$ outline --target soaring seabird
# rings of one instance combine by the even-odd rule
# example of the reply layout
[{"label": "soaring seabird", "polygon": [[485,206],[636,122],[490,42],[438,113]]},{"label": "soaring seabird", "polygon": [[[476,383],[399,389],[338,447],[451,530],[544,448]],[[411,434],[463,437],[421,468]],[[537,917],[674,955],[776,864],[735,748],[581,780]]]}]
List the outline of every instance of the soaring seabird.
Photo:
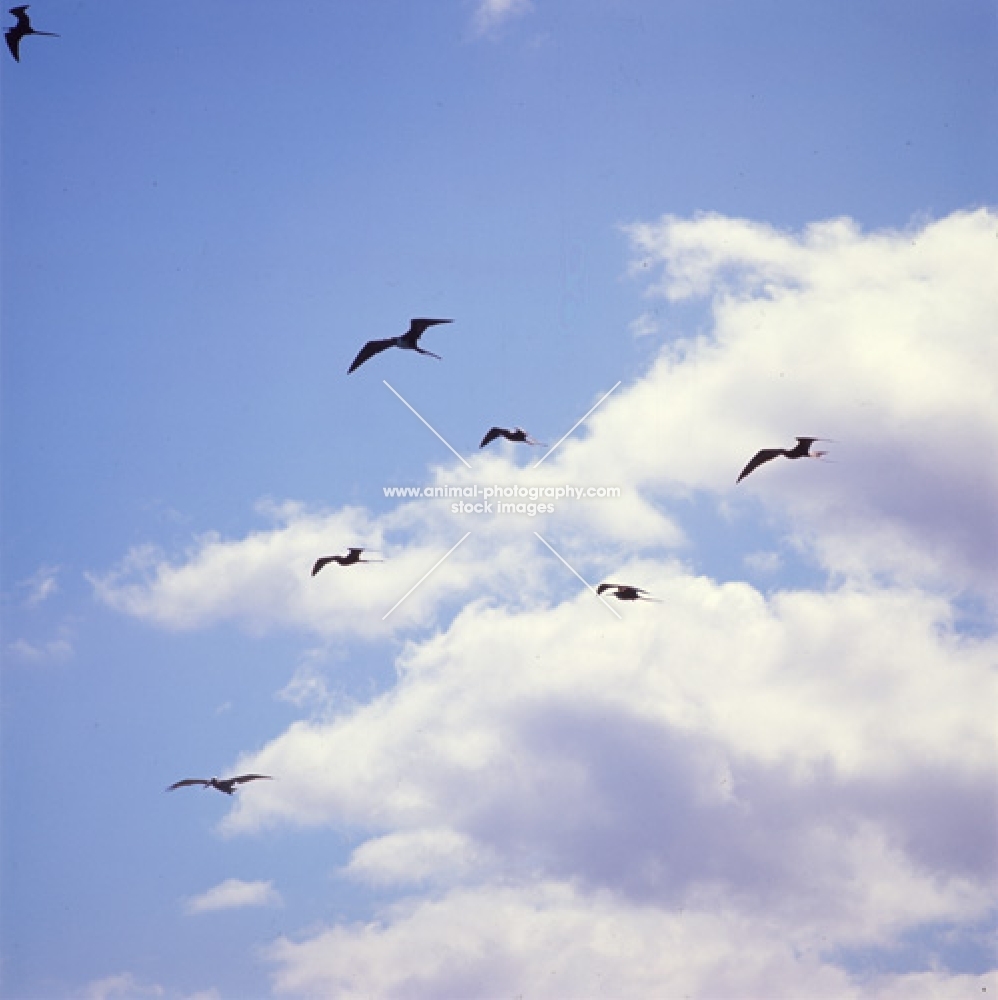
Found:
[{"label": "soaring seabird", "polygon": [[409,330],[401,336],[379,340],[372,340],[366,343],[359,352],[348,370],[348,374],[354,371],[373,356],[391,347],[397,347],[431,356],[439,360],[440,356],[420,347],[418,343],[420,337],[430,326],[452,322],[452,319],[439,319],[415,318],[410,321]]},{"label": "soaring seabird", "polygon": [[8,47],[15,60],[19,62],[19,45],[23,37],[32,34],[59,37],[56,33],[34,29],[26,12],[29,5],[22,5],[11,8],[9,12],[16,17],[17,23],[12,27],[6,30],[5,36]]},{"label": "soaring seabird", "polygon": [[810,446],[817,441],[827,441],[831,439],[796,436],[797,445],[791,449],[762,449],[752,458],[738,476],[736,483],[740,481],[761,465],[781,456],[789,459],[810,458],[820,458],[828,452],[823,450],[810,453]]},{"label": "soaring seabird", "polygon": [[599,585],[597,589],[597,594],[601,595],[606,591],[611,590],[615,592],[611,595],[617,599],[623,601],[649,600],[653,601],[658,599],[649,596],[643,596],[649,593],[641,588],[629,585],[612,583],[607,582]]},{"label": "soaring seabird", "polygon": [[379,562],[382,560],[362,559],[361,554],[366,550],[363,548],[349,548],[345,555],[337,555],[319,558],[314,565],[311,574],[314,577],[323,567],[331,562],[335,562],[342,566],[348,566],[358,563]]},{"label": "soaring seabird", "polygon": [[206,788],[214,788],[228,795],[232,795],[236,785],[246,782],[263,779],[272,780],[271,776],[256,774],[246,774],[230,778],[220,779],[213,777],[209,779],[183,779],[170,786],[165,790],[170,791],[182,787],[196,785],[201,785]]},{"label": "soaring seabird", "polygon": [[531,438],[527,432],[520,427],[510,429],[493,426],[486,434],[483,438],[480,444],[480,448],[484,448],[490,443],[500,437],[503,437],[512,442],[547,447],[544,444]]}]

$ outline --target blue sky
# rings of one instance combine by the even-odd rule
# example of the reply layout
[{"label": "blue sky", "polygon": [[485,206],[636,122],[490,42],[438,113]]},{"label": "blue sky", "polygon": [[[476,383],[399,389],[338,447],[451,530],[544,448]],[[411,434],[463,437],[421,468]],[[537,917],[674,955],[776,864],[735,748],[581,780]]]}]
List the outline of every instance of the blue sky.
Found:
[{"label": "blue sky", "polygon": [[[640,0],[262,4],[32,3],[33,24],[60,38],[28,38],[2,69],[2,288],[0,355],[2,698],[0,989],[9,997],[570,996],[789,996],[967,996],[998,988],[989,936],[994,924],[996,405],[996,19],[985,3],[662,3]],[[386,485],[618,486],[620,498],[562,503],[548,516],[453,516],[447,502],[385,498]],[[403,333],[411,316],[453,317],[422,340],[442,362],[392,350],[345,374],[364,341]],[[828,462],[774,462],[734,489],[734,476],[758,447],[789,446],[798,433],[834,438]],[[550,446],[619,382],[621,386],[534,472],[540,451],[477,444],[491,424],[521,425]],[[589,583],[616,578],[648,588],[663,603],[603,607],[534,535],[537,531]],[[240,767],[275,775],[236,794],[162,789],[180,777],[234,773]],[[380,550],[385,563],[308,575],[312,559],[357,544]],[[466,469],[381,382],[385,379],[472,464]],[[388,618],[383,615],[468,531],[473,534]]]}]

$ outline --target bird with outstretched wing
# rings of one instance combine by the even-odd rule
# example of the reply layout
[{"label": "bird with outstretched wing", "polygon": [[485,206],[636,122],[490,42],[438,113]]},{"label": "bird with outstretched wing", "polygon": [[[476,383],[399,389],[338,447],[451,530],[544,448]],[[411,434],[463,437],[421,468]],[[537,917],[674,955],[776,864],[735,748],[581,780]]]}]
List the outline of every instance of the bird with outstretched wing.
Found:
[{"label": "bird with outstretched wing", "polygon": [[273,780],[271,776],[259,774],[245,774],[236,777],[221,779],[214,777],[210,779],[183,779],[169,786],[166,790],[171,791],[183,787],[198,785],[208,788],[214,788],[228,795],[232,795],[236,785],[255,780]]},{"label": "bird with outstretched wing", "polygon": [[412,318],[406,333],[398,337],[368,341],[360,350],[347,372],[353,372],[371,358],[387,349],[394,347],[410,350],[433,357],[440,360],[440,356],[419,346],[418,340],[430,326],[453,322],[449,319]]}]

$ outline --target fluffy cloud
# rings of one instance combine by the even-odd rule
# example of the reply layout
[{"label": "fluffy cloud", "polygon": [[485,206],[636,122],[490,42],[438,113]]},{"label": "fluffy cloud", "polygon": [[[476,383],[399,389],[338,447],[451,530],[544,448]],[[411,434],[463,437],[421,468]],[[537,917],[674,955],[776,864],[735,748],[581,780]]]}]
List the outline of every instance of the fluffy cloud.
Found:
[{"label": "fluffy cloud", "polygon": [[[615,393],[537,470],[516,467],[510,449],[479,456],[471,471],[456,462],[433,470],[430,485],[617,486],[622,494],[615,500],[555,501],[556,513],[535,517],[453,516],[450,499],[409,501],[382,518],[355,507],[321,514],[290,504],[268,510],[275,526],[240,539],[200,538],[179,561],[151,549],[134,549],[115,570],[90,577],[100,598],[114,608],[177,629],[233,619],[249,628],[304,627],[325,636],[348,632],[372,637],[433,620],[440,607],[456,599],[519,594],[538,601],[552,578],[551,556],[536,548],[533,529],[567,547],[566,557],[680,546],[690,541],[667,509],[678,498],[706,495],[731,519],[748,523],[761,516],[784,526],[785,537],[839,577],[865,584],[886,578],[996,597],[994,566],[998,558],[998,400],[991,373],[998,370],[998,343],[991,330],[998,311],[998,275],[992,243],[998,220],[985,210],[953,216],[906,232],[865,234],[847,220],[816,224],[797,236],[754,223],[711,216],[630,226],[629,233],[645,274],[658,273],[648,294],[670,300],[707,295],[714,319],[710,334],[668,343],[645,377]],[[834,465],[776,461],[735,486],[736,473],[759,447],[792,445],[796,433],[831,437]],[[308,577],[315,556],[362,543],[385,552],[386,564]],[[383,614],[468,531],[473,536],[384,623]]]},{"label": "fluffy cloud", "polygon": [[[830,568],[852,576],[887,572],[949,585],[994,588],[993,566],[998,555],[998,402],[991,373],[998,370],[998,343],[992,333],[998,309],[998,263],[993,246],[998,218],[982,209],[898,232],[864,234],[849,219],[815,224],[800,234],[783,233],[766,225],[716,216],[633,225],[627,229],[637,255],[636,275],[658,274],[648,295],[673,301],[706,296],[713,312],[711,333],[669,344],[648,378],[593,419],[594,449],[633,471],[625,480],[729,492],[736,472],[759,447],[789,447],[796,433],[836,438],[835,467],[767,466],[738,487],[739,503],[751,495],[794,524]],[[628,427],[650,425],[665,428],[652,463]]]},{"label": "fluffy cloud", "polygon": [[270,881],[245,881],[237,879],[228,879],[204,893],[189,899],[185,902],[185,911],[190,915],[221,910],[246,907],[279,905],[282,900]]},{"label": "fluffy cloud", "polygon": [[[398,684],[361,705],[331,706],[317,664],[307,663],[283,695],[294,704],[322,701],[325,715],[301,719],[235,767],[282,776],[234,802],[221,828],[228,836],[323,825],[362,837],[341,877],[407,893],[370,922],[315,929],[272,947],[276,989],[287,994],[362,996],[620,995],[635,996],[950,996],[992,984],[965,955],[995,908],[996,747],[993,726],[998,637],[960,631],[954,597],[993,599],[998,496],[998,405],[989,374],[997,369],[994,215],[979,210],[894,233],[865,234],[847,220],[822,223],[797,234],[716,216],[632,226],[628,233],[659,302],[704,296],[712,313],[710,333],[667,343],[646,376],[617,392],[538,470],[517,469],[507,450],[432,472],[435,483],[620,484],[621,501],[567,505],[545,519],[456,521],[445,503],[407,502],[381,519],[356,508],[319,514],[286,505],[271,528],[238,540],[203,539],[181,560],[139,552],[93,582],[109,605],[169,628],[221,622],[373,637],[435,623],[436,633],[407,643],[397,660]],[[732,560],[780,583],[779,553],[759,551],[758,525],[777,526],[782,553],[797,546],[828,573],[822,589],[761,592],[745,582],[721,583],[693,573],[678,558],[698,537],[683,534],[677,500],[703,496],[741,532]],[[797,433],[836,438],[835,464],[773,462],[736,487],[735,475],[759,446],[790,444]],[[605,574],[648,588],[662,603],[602,607],[535,538],[536,529],[593,581]],[[356,542],[383,550],[385,564],[309,578],[312,559]],[[851,954],[897,949],[914,935],[930,943],[897,974],[862,977]],[[387,621],[381,615],[469,529],[474,533]]]},{"label": "fluffy cloud", "polygon": [[[416,896],[372,927],[335,927],[275,950],[278,986],[286,992],[401,995],[504,995],[505,986],[540,988],[542,968],[576,969],[577,942],[611,935],[617,947],[584,974],[621,982],[621,995],[660,996],[662,981],[695,996],[722,996],[727,974],[755,956],[765,956],[748,994],[798,996],[805,980],[827,981],[826,996],[877,995],[852,983],[836,953],[847,948],[885,947],[920,928],[945,925],[959,943],[994,907],[994,673],[998,642],[961,637],[951,629],[946,602],[907,590],[761,594],[744,584],[725,585],[640,563],[627,568],[663,597],[663,604],[626,607],[623,623],[601,612],[589,595],[545,611],[507,611],[481,604],[464,610],[445,633],[407,649],[398,687],[327,722],[298,722],[259,753],[235,765],[283,775],[279,784],[237,802],[223,827],[231,835],[284,824],[369,830],[374,835],[357,847],[345,874],[374,884],[417,887],[428,882],[454,886],[442,901]],[[699,920],[700,957],[692,965],[682,945],[667,965],[650,942]],[[521,888],[538,880],[572,892],[571,919]],[[585,995],[595,980],[568,976],[541,996]],[[442,950],[426,943],[452,922],[464,929]],[[508,926],[494,924],[496,910],[508,913]],[[733,928],[750,926],[754,936],[738,937]]]},{"label": "fluffy cloud", "polygon": [[545,882],[526,887],[455,891],[442,898],[397,905],[382,922],[333,928],[298,944],[283,938],[269,952],[279,969],[275,984],[278,992],[297,996],[378,997],[504,997],[528,995],[543,998],[607,996],[643,998],[680,997],[869,998],[906,996],[919,998],[979,995],[996,981],[994,976],[950,976],[939,973],[859,979],[828,962],[809,930],[752,917],[731,907],[702,905],[667,913],[650,906],[625,906],[607,892],[588,895],[567,883]]}]

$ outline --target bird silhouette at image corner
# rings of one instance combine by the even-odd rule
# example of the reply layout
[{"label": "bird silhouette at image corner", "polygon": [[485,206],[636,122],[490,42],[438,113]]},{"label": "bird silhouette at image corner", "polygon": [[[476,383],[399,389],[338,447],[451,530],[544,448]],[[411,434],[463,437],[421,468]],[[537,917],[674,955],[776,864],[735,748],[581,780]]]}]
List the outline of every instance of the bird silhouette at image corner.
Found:
[{"label": "bird silhouette at image corner", "polygon": [[778,457],[793,459],[808,458],[819,459],[828,454],[827,450],[819,450],[811,452],[811,445],[816,442],[829,442],[834,439],[796,436],[797,445],[791,449],[763,449],[757,452],[740,473],[737,479],[736,484],[760,466]]},{"label": "bird silhouette at image corner", "polygon": [[621,601],[633,601],[642,600],[659,602],[659,599],[653,597],[646,591],[641,588],[630,585],[606,582],[600,584],[597,588],[597,595],[599,596],[608,591],[613,591],[612,596]]},{"label": "bird silhouette at image corner", "polygon": [[385,350],[394,347],[417,352],[441,360],[440,356],[419,346],[419,339],[430,326],[454,322],[450,319],[413,318],[406,333],[396,337],[369,341],[361,348],[347,372],[351,373],[371,358]]},{"label": "bird silhouette at image corner", "polygon": [[361,554],[366,550],[363,548],[349,548],[345,555],[339,555],[320,557],[314,564],[310,575],[314,577],[323,567],[332,562],[334,562],[342,566],[348,566],[360,563],[370,563],[384,561],[379,559],[365,559],[361,558]]},{"label": "bird silhouette at image corner", "polygon": [[21,40],[26,36],[31,34],[58,37],[60,36],[53,32],[36,30],[31,24],[29,17],[26,12],[29,5],[22,5],[11,8],[9,12],[15,16],[17,23],[5,32],[6,43],[14,59],[19,62],[19,48]]},{"label": "bird silhouette at image corner", "polygon": [[516,427],[512,430],[496,426],[493,426],[485,435],[479,445],[480,449],[485,447],[497,438],[502,437],[511,442],[516,443],[523,443],[536,446],[547,447],[543,443],[535,440],[521,427]]},{"label": "bird silhouette at image corner", "polygon": [[273,780],[271,776],[259,774],[246,774],[230,778],[222,779],[215,777],[208,779],[197,779],[193,778],[183,779],[169,786],[165,791],[171,791],[183,787],[198,785],[208,788],[213,788],[228,795],[232,795],[239,784],[255,780]]}]

